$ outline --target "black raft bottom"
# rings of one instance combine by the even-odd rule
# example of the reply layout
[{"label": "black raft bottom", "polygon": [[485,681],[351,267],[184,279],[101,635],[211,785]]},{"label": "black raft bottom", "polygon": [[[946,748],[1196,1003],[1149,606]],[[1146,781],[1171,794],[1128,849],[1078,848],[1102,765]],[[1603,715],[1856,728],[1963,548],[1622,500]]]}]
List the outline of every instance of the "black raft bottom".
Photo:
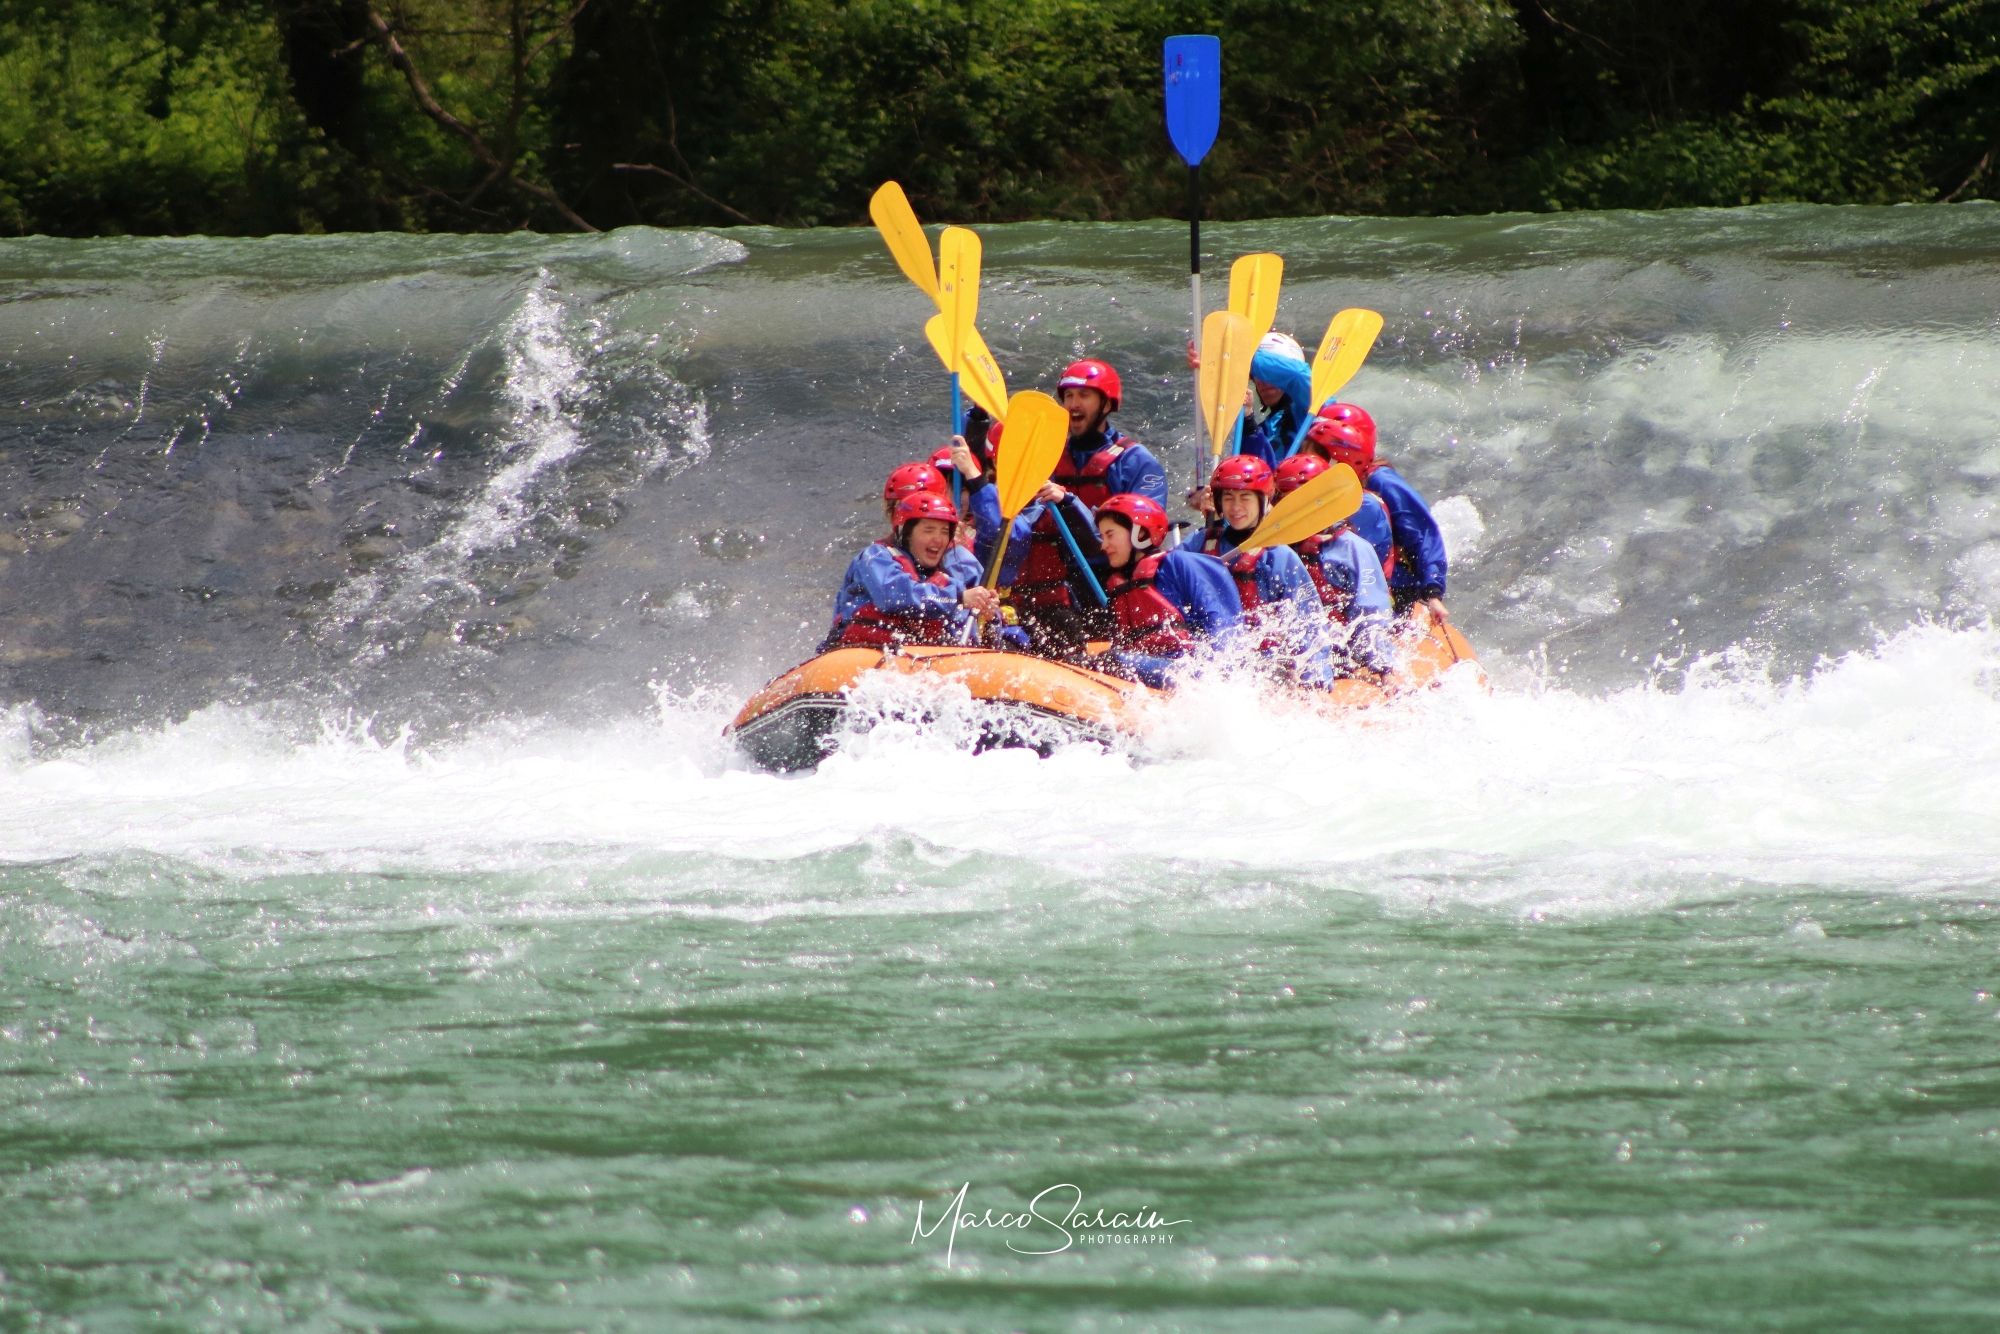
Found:
[{"label": "black raft bottom", "polygon": [[[799,695],[733,732],[736,744],[757,767],[776,772],[810,771],[837,748],[848,711],[845,697],[837,695]],[[1028,748],[1045,757],[1060,745],[1081,743],[1109,746],[1114,738],[1109,730],[1049,710],[1022,703],[992,703],[982,706],[981,728],[974,744],[975,752],[1004,748]]]}]

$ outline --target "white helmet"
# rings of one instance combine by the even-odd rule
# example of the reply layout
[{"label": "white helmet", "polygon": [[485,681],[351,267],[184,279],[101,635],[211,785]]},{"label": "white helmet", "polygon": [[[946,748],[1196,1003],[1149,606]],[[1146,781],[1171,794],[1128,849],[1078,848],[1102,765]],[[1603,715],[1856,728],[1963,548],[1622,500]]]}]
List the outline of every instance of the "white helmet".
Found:
[{"label": "white helmet", "polygon": [[1256,346],[1258,350],[1279,354],[1300,362],[1306,362],[1307,358],[1301,345],[1291,336],[1281,332],[1273,331],[1265,335]]}]

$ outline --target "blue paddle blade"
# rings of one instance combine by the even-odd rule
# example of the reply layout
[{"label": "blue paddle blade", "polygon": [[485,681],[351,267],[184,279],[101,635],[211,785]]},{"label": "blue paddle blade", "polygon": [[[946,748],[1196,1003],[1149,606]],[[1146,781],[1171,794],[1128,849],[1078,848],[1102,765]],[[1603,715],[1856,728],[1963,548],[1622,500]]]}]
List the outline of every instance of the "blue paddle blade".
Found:
[{"label": "blue paddle blade", "polygon": [[1219,37],[1208,35],[1180,35],[1167,38],[1164,44],[1165,102],[1167,129],[1175,148],[1190,168],[1197,166],[1212,146],[1220,124],[1221,54]]}]

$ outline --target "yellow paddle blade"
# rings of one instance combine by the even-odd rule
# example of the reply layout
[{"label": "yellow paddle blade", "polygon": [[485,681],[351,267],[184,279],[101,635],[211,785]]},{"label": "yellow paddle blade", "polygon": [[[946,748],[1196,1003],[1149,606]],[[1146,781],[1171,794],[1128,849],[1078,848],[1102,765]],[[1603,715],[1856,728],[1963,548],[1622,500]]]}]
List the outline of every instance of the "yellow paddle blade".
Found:
[{"label": "yellow paddle blade", "polygon": [[1359,308],[1347,308],[1334,316],[1316,354],[1312,370],[1312,394],[1315,407],[1324,403],[1341,389],[1353,376],[1367,357],[1384,325],[1383,317],[1375,311]]},{"label": "yellow paddle blade", "polygon": [[[996,420],[1004,421],[1007,408],[1006,388],[1003,375],[982,336],[974,327],[956,368],[960,374],[962,391]],[[950,361],[949,332],[944,315],[931,316],[924,326],[927,339],[948,370],[952,369]]]},{"label": "yellow paddle blade", "polygon": [[1362,503],[1362,487],[1354,470],[1346,464],[1336,464],[1276,503],[1242,545],[1245,550],[1292,545],[1352,516]]},{"label": "yellow paddle blade", "polygon": [[1259,336],[1245,318],[1231,310],[1212,311],[1203,321],[1199,374],[1200,404],[1211,438],[1214,455],[1219,458],[1234,435],[1237,418],[1243,409],[1249,381],[1250,365]]},{"label": "yellow paddle blade", "polygon": [[1003,422],[1007,419],[1008,399],[1004,377],[993,355],[977,329],[969,330],[969,340],[961,355],[960,369],[962,391],[997,421]]},{"label": "yellow paddle blade", "polygon": [[939,280],[929,241],[915,215],[900,184],[892,180],[882,184],[870,199],[870,215],[893,257],[906,277],[936,304],[939,299]]},{"label": "yellow paddle blade", "polygon": [[1049,478],[1059,460],[1068,437],[1069,415],[1056,400],[1038,390],[1024,390],[1012,396],[1006,416],[1006,430],[996,452],[995,467],[998,502],[1003,516],[1010,520],[1026,506]]},{"label": "yellow paddle blade", "polygon": [[945,319],[951,355],[947,363],[948,369],[957,371],[976,320],[981,256],[981,245],[977,234],[964,227],[946,227],[940,238],[938,306]]},{"label": "yellow paddle blade", "polygon": [[1262,252],[1242,256],[1231,265],[1228,309],[1247,320],[1253,330],[1251,341],[1253,345],[1271,330],[1275,321],[1283,270],[1283,259],[1275,253]]}]

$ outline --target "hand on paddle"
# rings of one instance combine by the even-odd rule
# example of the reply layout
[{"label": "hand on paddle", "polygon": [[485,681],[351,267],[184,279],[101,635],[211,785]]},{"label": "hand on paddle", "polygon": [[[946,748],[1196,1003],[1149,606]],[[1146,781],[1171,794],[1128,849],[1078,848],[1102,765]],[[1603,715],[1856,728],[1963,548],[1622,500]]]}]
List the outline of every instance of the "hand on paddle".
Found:
[{"label": "hand on paddle", "polygon": [[961,594],[961,603],[975,613],[984,621],[999,612],[1000,598],[996,590],[980,585],[965,588]]},{"label": "hand on paddle", "polygon": [[1059,484],[1050,481],[1044,483],[1036,493],[1035,500],[1044,504],[1057,505],[1061,504],[1068,496],[1067,490]]},{"label": "hand on paddle", "polygon": [[968,441],[962,436],[954,436],[950,443],[952,468],[964,479],[972,480],[982,476],[982,470]]}]

